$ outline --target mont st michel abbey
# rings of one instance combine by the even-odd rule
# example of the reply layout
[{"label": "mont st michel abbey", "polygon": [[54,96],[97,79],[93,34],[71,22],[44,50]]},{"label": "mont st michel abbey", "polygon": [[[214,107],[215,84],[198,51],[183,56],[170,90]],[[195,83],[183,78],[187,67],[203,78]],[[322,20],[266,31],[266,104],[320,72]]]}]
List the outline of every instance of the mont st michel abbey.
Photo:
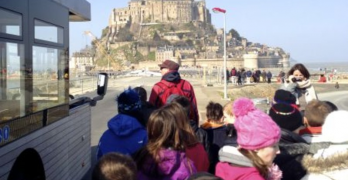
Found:
[{"label": "mont st michel abbey", "polygon": [[[110,13],[108,25],[102,32],[102,36],[99,41],[92,47],[96,53],[88,53],[84,50],[74,53],[72,58],[77,66],[90,66],[98,69],[102,69],[108,66],[117,69],[126,69],[130,67],[141,68],[157,68],[157,64],[166,59],[174,60],[183,66],[187,66],[192,67],[196,66],[221,67],[223,63],[224,47],[224,30],[215,28],[212,22],[210,10],[213,7],[207,7],[205,0],[130,0],[127,7],[118,8],[114,8]],[[227,66],[231,67],[252,69],[265,68],[288,68],[290,64],[290,54],[285,52],[281,47],[270,47],[265,44],[254,42],[250,42],[247,38],[240,36],[236,29],[226,30],[226,42]],[[108,50],[109,58],[106,57],[105,53],[98,52],[99,47],[95,46],[99,44]]]},{"label": "mont st michel abbey", "polygon": [[111,15],[109,25],[116,27],[123,27],[129,24],[152,23],[188,23],[194,21],[199,21],[209,23],[211,23],[211,16],[209,11],[206,7],[205,1],[183,0],[131,0],[128,7],[114,9]]}]

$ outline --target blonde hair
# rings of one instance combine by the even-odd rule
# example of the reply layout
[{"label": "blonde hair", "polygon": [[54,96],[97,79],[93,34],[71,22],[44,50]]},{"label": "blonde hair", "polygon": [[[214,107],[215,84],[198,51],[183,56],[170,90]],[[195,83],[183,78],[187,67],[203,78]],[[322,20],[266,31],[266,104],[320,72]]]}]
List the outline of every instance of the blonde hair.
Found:
[{"label": "blonde hair", "polygon": [[105,155],[98,161],[93,170],[92,176],[92,180],[126,180],[124,179],[131,180],[136,180],[137,170],[136,164],[131,157],[117,153],[109,153]]},{"label": "blonde hair", "polygon": [[229,101],[231,102],[226,103],[223,108],[223,111],[227,113],[228,115],[233,116],[234,116],[233,111],[233,101]]}]

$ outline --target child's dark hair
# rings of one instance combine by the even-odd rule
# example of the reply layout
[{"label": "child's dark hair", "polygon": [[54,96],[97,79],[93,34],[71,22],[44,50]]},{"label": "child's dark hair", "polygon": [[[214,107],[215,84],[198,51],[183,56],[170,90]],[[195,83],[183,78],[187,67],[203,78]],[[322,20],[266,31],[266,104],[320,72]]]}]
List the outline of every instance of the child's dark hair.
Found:
[{"label": "child's dark hair", "polygon": [[139,86],[140,87],[135,87],[133,90],[138,93],[139,97],[141,101],[142,102],[146,102],[147,100],[147,93],[145,89],[143,87]]},{"label": "child's dark hair", "polygon": [[189,116],[190,112],[191,104],[188,98],[184,96],[179,96],[175,97],[172,101],[172,103],[176,103],[180,104],[187,115]]},{"label": "child's dark hair", "polygon": [[105,155],[97,162],[97,163],[93,170],[92,176],[92,180],[136,180],[137,176],[137,169],[136,164],[131,157],[117,153],[109,153]]},{"label": "child's dark hair", "polygon": [[338,107],[333,103],[329,101],[321,101],[323,102],[330,106],[332,110],[333,111],[337,111],[338,109]]},{"label": "child's dark hair", "polygon": [[221,104],[212,102],[211,100],[208,105],[206,107],[206,116],[208,120],[213,121],[220,121],[223,116],[223,108]]}]

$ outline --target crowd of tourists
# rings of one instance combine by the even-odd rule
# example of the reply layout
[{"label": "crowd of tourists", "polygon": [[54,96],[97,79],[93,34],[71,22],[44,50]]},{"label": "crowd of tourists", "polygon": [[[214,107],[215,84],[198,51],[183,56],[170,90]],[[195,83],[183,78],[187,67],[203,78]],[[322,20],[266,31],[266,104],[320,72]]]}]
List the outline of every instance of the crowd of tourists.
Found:
[{"label": "crowd of tourists", "polygon": [[256,69],[257,70],[251,69],[247,70],[244,68],[242,68],[238,69],[234,67],[230,70],[226,69],[226,73],[227,81],[232,83],[234,85],[240,85],[254,83],[258,83],[262,82],[266,83],[271,83],[272,78],[273,76],[271,72],[269,71]]},{"label": "crowd of tourists", "polygon": [[118,110],[118,114],[108,122],[108,129],[103,133],[98,146],[98,162],[93,170],[92,180],[192,180],[196,179],[217,180],[225,179],[232,180],[343,180],[348,178],[348,124],[345,119],[348,115],[348,111],[340,110],[331,102],[318,100],[315,90],[310,81],[310,75],[306,67],[301,64],[294,65],[288,73],[284,84],[276,91],[268,114],[256,108],[252,100],[247,98],[241,97],[224,105],[211,101],[206,105],[206,120],[201,125],[199,122],[196,99],[192,85],[180,77],[178,64],[172,61],[166,60],[160,66],[162,77],[161,81],[155,84],[152,90],[148,100],[146,91],[143,87],[129,88],[122,92],[116,99]]}]

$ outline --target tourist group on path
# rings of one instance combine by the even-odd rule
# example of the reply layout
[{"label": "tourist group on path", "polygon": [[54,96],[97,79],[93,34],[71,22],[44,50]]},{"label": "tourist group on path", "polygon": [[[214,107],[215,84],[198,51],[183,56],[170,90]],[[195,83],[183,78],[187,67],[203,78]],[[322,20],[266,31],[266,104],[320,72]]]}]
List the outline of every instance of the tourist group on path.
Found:
[{"label": "tourist group on path", "polygon": [[256,69],[257,70],[252,69],[247,70],[244,68],[237,69],[234,67],[229,71],[227,68],[226,71],[227,82],[231,82],[233,86],[234,85],[240,85],[254,83],[261,83],[261,82],[270,84],[273,76],[271,72],[269,71],[264,70],[261,72],[260,70]]},{"label": "tourist group on path", "polygon": [[155,84],[147,102],[147,93],[143,87],[129,88],[116,97],[118,114],[108,122],[108,128],[101,136],[97,152],[98,161],[93,170],[92,179],[97,180],[207,180],[342,180],[348,179],[348,125],[345,121],[348,116],[348,111],[340,110],[331,102],[318,100],[315,90],[310,81],[310,75],[306,67],[301,64],[294,65],[288,73],[284,83],[275,93],[273,101],[268,114],[256,108],[252,100],[242,97],[223,105],[211,101],[206,107],[206,121],[200,125],[194,89],[191,84],[180,77],[178,64],[166,59],[160,66],[162,77],[161,81]]}]

